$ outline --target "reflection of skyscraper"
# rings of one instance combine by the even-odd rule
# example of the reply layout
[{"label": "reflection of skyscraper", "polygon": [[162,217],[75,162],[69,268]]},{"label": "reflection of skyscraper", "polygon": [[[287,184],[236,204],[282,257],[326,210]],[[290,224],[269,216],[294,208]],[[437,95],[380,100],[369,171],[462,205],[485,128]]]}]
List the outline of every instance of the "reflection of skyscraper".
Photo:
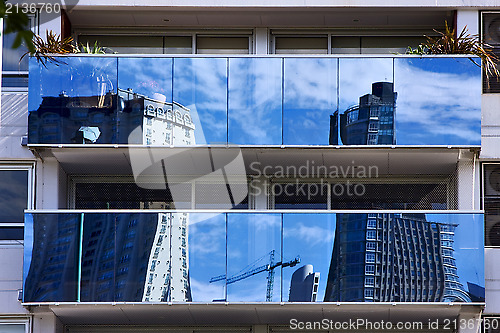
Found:
[{"label": "reflection of skyscraper", "polygon": [[191,301],[191,295],[189,279],[189,264],[187,238],[188,228],[187,222],[188,218],[188,213],[159,213],[158,219],[157,229],[148,262],[147,279],[142,299],[144,301]]},{"label": "reflection of skyscraper", "polygon": [[460,282],[454,257],[453,241],[456,225],[428,222],[423,214],[337,214],[336,233],[326,292],[325,301],[425,302],[452,301],[471,302],[470,298]]},{"label": "reflection of skyscraper", "polygon": [[316,302],[319,285],[320,272],[314,272],[313,265],[304,265],[296,270],[292,275],[290,286],[289,301],[292,302]]},{"label": "reflection of skyscraper", "polygon": [[396,102],[397,94],[394,90],[393,83],[387,82],[377,82],[372,84],[372,93],[359,97],[359,105],[348,108],[343,114],[338,114],[337,110],[330,118],[330,145],[338,145],[338,133],[340,127],[340,136],[343,144],[348,145],[372,145],[383,144],[392,145],[396,144],[395,129],[395,120]]}]

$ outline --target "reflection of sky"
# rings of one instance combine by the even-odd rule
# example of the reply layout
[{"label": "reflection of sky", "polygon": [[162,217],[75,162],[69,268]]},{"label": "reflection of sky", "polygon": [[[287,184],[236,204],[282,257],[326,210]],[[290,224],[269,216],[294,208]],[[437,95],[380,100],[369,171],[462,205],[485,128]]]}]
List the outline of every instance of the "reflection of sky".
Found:
[{"label": "reflection of sky", "polygon": [[398,58],[395,61],[395,89],[398,93],[396,118],[397,122],[396,133],[398,144],[480,144],[480,126],[481,70],[467,58]]},{"label": "reflection of sky", "polygon": [[317,300],[322,301],[324,297],[332,253],[334,241],[336,214],[285,214],[283,221],[283,241],[284,261],[292,260],[295,256],[300,256],[301,261],[297,266],[293,267],[283,268],[283,301],[288,301],[289,296],[291,276],[297,269],[305,265],[309,264],[313,265],[314,272],[320,272],[320,279]]},{"label": "reflection of sky", "polygon": [[25,214],[24,229],[24,247],[23,270],[23,289],[26,290],[25,284],[28,274],[32,259],[33,245],[34,238],[33,231],[33,214]]},{"label": "reflection of sky", "polygon": [[189,108],[196,126],[196,144],[228,142],[239,144],[328,144],[330,115],[337,109],[337,99],[340,112],[344,112],[348,107],[359,103],[359,97],[371,93],[371,84],[379,81],[394,82],[398,94],[396,117],[396,142],[401,145],[468,144],[480,144],[480,103],[481,69],[465,58],[283,58],[147,58],[61,57],[62,64],[47,63],[47,69],[30,59],[29,110],[37,110],[43,96],[58,96],[63,90],[70,96],[89,96],[116,89],[118,76],[120,89],[129,88],[149,96],[158,93],[165,95],[167,102],[175,101]]},{"label": "reflection of sky", "polygon": [[427,214],[427,220],[431,222],[437,222],[453,224],[459,224],[455,230],[454,245],[454,256],[456,260],[458,275],[463,286],[467,291],[467,282],[471,282],[484,287],[485,283],[484,270],[484,220],[482,214]]},{"label": "reflection of sky", "polygon": [[[341,58],[339,61],[339,110],[342,114],[348,107],[359,104],[359,98],[364,95],[372,93],[372,83],[379,82],[393,82],[393,62],[392,58]],[[325,118],[325,124],[329,121]]]},{"label": "reflection of sky", "polygon": [[283,59],[275,58],[229,58],[229,69],[229,142],[237,144],[282,144],[282,139],[282,71],[281,64]]},{"label": "reflection of sky", "polygon": [[42,97],[49,96],[58,96],[64,91],[69,97],[80,96],[95,96],[112,90],[116,92],[117,84],[117,58],[93,57],[59,57],[61,63],[57,64],[51,63],[47,63],[47,69],[32,59],[30,63],[30,66],[34,72],[40,71],[30,81],[36,79],[36,81],[29,85],[30,90],[29,99],[29,111],[36,110],[41,103]]},{"label": "reflection of sky", "polygon": [[284,100],[283,104],[284,128],[284,144],[328,144],[329,130],[329,117],[337,108],[337,58],[313,58],[309,59],[303,58],[285,58],[284,63]]},{"label": "reflection of sky", "polygon": [[188,246],[189,252],[189,269],[192,298],[194,302],[211,302],[215,299],[224,299],[224,285],[223,281],[216,283],[208,283],[212,277],[225,274],[226,260],[226,218],[224,214],[209,216],[203,216],[203,220],[197,215],[207,215],[205,214],[189,214]]},{"label": "reflection of sky", "polygon": [[126,90],[130,88],[135,92],[153,98],[154,94],[160,94],[165,96],[168,103],[172,101],[172,58],[118,58],[118,69],[119,73],[118,88]]},{"label": "reflection of sky", "polygon": [[[228,256],[227,260],[228,264],[227,271],[229,277],[246,272],[253,268],[263,265],[269,264],[269,252],[275,249],[275,263],[281,260],[281,214],[242,214],[228,214]],[[268,272],[264,271],[260,273],[239,281],[232,284],[228,285],[228,301],[265,301],[266,297],[267,281]],[[274,270],[273,301],[280,301],[280,287],[281,271],[279,267]],[[258,262],[254,262],[260,258],[263,259]]]},{"label": "reflection of sky", "polygon": [[192,117],[196,127],[195,132],[196,144],[211,143],[227,142],[227,58],[176,58],[174,61],[174,82],[173,97],[174,101],[190,108]]},{"label": "reflection of sky", "polygon": [[2,170],[0,173],[0,222],[23,222],[23,211],[27,208],[28,196],[28,171],[18,170]]}]

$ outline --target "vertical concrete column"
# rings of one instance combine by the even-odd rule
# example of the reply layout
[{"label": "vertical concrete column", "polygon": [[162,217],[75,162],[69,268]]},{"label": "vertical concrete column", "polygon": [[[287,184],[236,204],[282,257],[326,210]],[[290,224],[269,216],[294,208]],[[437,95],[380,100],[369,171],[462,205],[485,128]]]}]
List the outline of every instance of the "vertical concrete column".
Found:
[{"label": "vertical concrete column", "polygon": [[32,333],[63,333],[64,329],[63,325],[61,322],[53,312],[45,311],[37,311],[33,317],[33,329]]},{"label": "vertical concrete column", "polygon": [[37,163],[36,172],[36,186],[37,200],[36,205],[37,209],[54,209],[65,208],[67,200],[66,199],[66,174],[60,166],[58,161],[53,157],[43,157],[43,163]]},{"label": "vertical concrete column", "polygon": [[468,210],[479,209],[479,201],[480,185],[475,175],[479,172],[479,165],[477,161],[474,157],[475,153],[465,149],[459,151],[459,156],[457,168],[457,181],[458,203],[458,210]]},{"label": "vertical concrete column", "polygon": [[467,27],[468,32],[472,35],[480,33],[479,24],[479,14],[478,10],[463,9],[459,9],[457,12],[457,33],[460,33],[464,27]]},{"label": "vertical concrete column", "polygon": [[259,210],[264,210],[268,209],[268,199],[269,201],[268,193],[268,189],[270,186],[269,179],[264,176],[260,176],[262,177],[255,178],[251,181],[250,186],[250,193],[252,193],[254,200],[254,209]]},{"label": "vertical concrete column", "polygon": [[266,54],[270,53],[269,50],[269,33],[267,28],[257,28],[255,29],[254,40],[255,38],[254,47],[254,54]]}]

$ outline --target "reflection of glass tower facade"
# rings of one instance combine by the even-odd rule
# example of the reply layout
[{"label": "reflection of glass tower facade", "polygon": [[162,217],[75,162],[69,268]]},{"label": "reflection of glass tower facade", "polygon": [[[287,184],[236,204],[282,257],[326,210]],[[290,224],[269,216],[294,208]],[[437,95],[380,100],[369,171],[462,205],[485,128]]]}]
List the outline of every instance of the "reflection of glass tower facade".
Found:
[{"label": "reflection of glass tower facade", "polygon": [[344,113],[339,115],[337,111],[330,118],[330,145],[338,145],[337,133],[340,126],[340,136],[343,144],[348,145],[392,145],[396,144],[395,129],[395,117],[397,93],[394,90],[393,83],[387,82],[377,82],[372,84],[372,93],[359,97],[359,105],[348,108]]},{"label": "reflection of glass tower facade", "polygon": [[337,214],[334,246],[326,290],[325,301],[419,302],[471,302],[470,298],[459,281],[456,264],[453,254],[454,231],[457,225],[428,222],[423,214],[389,214]]}]

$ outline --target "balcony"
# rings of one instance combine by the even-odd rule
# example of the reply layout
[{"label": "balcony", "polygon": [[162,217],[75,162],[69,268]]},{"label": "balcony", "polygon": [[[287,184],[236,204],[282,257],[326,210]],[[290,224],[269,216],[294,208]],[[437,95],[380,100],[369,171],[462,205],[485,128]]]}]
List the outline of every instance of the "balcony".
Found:
[{"label": "balcony", "polygon": [[[377,220],[376,230],[385,237],[382,241],[368,241],[367,233],[369,213],[359,211],[354,213],[317,211],[309,212],[225,212],[137,211],[33,211],[25,213],[24,280],[24,304],[69,302],[206,303],[228,302],[232,303],[291,302],[365,302],[367,293],[371,302],[483,302],[473,292],[484,285],[483,213],[385,212],[369,218]],[[444,285],[445,269],[440,253],[443,234],[454,237],[453,253],[458,280],[453,291],[445,289],[433,293],[431,285]],[[391,289],[392,284],[414,274],[422,278],[407,280],[400,294],[382,293]],[[370,275],[383,283],[365,294],[365,271],[372,268]],[[423,257],[417,268],[399,264],[399,259],[408,262],[412,257]],[[380,257],[382,261],[365,265],[366,253]],[[380,268],[390,266],[398,267],[392,274]],[[429,291],[412,293],[416,289]],[[418,239],[429,239],[425,244]]]},{"label": "balcony", "polygon": [[391,146],[480,145],[480,124],[481,70],[474,62],[479,63],[479,59],[462,56],[440,56],[330,57],[326,56],[292,57],[271,56],[261,57],[184,57],[148,56],[138,57],[110,55],[102,56],[77,56],[57,57],[59,63],[43,66],[30,59],[28,144],[32,146],[69,145],[118,145],[183,146],[224,144],[271,146],[387,145]]}]

